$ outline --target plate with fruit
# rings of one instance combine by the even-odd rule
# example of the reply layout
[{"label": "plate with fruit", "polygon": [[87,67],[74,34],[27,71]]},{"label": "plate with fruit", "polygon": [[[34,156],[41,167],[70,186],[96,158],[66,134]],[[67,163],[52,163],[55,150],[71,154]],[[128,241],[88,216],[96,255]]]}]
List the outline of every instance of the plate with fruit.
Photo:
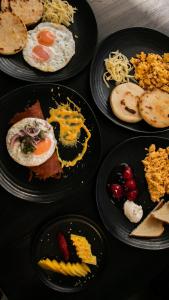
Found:
[{"label": "plate with fruit", "polygon": [[75,215],[68,215],[53,220],[41,227],[40,231],[36,235],[33,240],[32,249],[32,261],[38,275],[42,282],[52,289],[61,292],[78,292],[91,284],[93,285],[95,280],[99,278],[101,269],[103,269],[105,261],[105,253],[106,249],[105,244],[105,238],[102,232],[98,226],[86,217]]},{"label": "plate with fruit", "polygon": [[[105,226],[111,234],[120,240],[129,245],[140,248],[157,250],[169,247],[168,227],[167,222],[162,222],[151,217],[154,215],[154,210],[160,207],[162,199],[164,207],[169,207],[167,201],[169,200],[168,179],[169,149],[169,139],[155,136],[141,136],[126,140],[112,149],[103,162],[100,168],[97,179],[96,188],[96,199],[99,212],[102,220]],[[157,189],[152,190],[151,179],[155,176],[153,170],[155,163],[159,164],[156,173],[156,182],[153,182]],[[166,176],[158,174],[163,171],[166,171]],[[162,182],[164,182],[164,190],[162,193]],[[146,164],[152,159],[152,165]]]}]

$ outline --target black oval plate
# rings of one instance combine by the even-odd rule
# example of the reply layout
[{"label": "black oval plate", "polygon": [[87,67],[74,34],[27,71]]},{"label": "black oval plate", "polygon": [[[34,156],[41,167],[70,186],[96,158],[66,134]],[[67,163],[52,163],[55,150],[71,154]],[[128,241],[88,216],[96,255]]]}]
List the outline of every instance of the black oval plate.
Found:
[{"label": "black oval plate", "polygon": [[143,133],[149,134],[153,134],[159,132],[163,132],[169,130],[169,128],[162,128],[164,129],[155,128],[149,125],[145,121],[141,121],[137,123],[130,123],[124,122],[117,118],[112,112],[109,103],[109,96],[112,89],[116,86],[112,83],[108,89],[104,82],[102,77],[105,71],[104,63],[104,59],[107,58],[110,52],[118,50],[127,56],[129,59],[142,51],[146,53],[155,53],[162,54],[165,52],[169,52],[169,37],[157,31],[151,29],[145,28],[139,28],[135,27],[121,30],[112,34],[105,39],[100,45],[94,58],[92,63],[90,75],[90,85],[92,94],[95,102],[97,106],[104,115],[110,120],[116,124],[130,130]]},{"label": "black oval plate", "polygon": [[122,207],[121,208],[115,203],[111,199],[107,191],[107,184],[111,173],[113,169],[122,163],[128,163],[133,169],[136,177],[136,181],[138,186],[139,194],[136,204],[142,205],[144,213],[143,218],[153,209],[155,205],[150,199],[146,181],[144,174],[144,168],[141,160],[145,158],[146,154],[145,148],[149,147],[151,144],[155,144],[157,148],[161,147],[164,148],[169,146],[169,139],[152,136],[145,136],[143,137],[138,137],[129,139],[114,148],[108,155],[103,162],[98,174],[96,188],[96,199],[98,207],[99,212],[102,220],[105,226],[110,232],[114,236],[123,242],[129,245],[140,248],[147,249],[157,250],[167,248],[169,247],[169,237],[167,225],[165,231],[161,237],[155,238],[138,238],[130,237],[129,234],[138,224],[132,224],[124,215]]},{"label": "black oval plate", "polygon": [[[77,215],[67,215],[53,220],[41,227],[40,231],[36,234],[33,240],[32,247],[32,259],[33,265],[36,270],[38,275],[43,282],[49,287],[55,290],[62,292],[77,292],[85,288],[91,284],[96,280],[104,266],[105,258],[105,238],[102,232],[98,226],[92,221],[85,217]],[[72,249],[70,238],[70,234],[72,233],[86,237],[91,245],[92,254],[97,256],[97,266],[89,265],[91,273],[83,278],[81,277],[71,277],[62,275],[52,272],[44,270],[37,265],[37,263],[40,259],[47,258],[60,260],[64,260],[63,259],[59,250],[57,242],[57,235],[59,232],[63,233],[68,243],[69,248],[70,252],[70,261],[73,262],[79,261],[75,253],[75,249]]]},{"label": "black oval plate", "polygon": [[84,69],[91,59],[96,46],[97,38],[97,26],[96,22],[95,17],[87,1],[83,0],[79,1],[75,0],[69,0],[70,4],[78,9],[75,15],[75,20],[73,24],[68,28],[73,34],[75,41],[76,52],[69,64],[62,69],[58,71],[53,73],[47,72],[46,73],[33,68],[26,63],[23,58],[22,53],[10,56],[0,56],[0,70],[9,75],[15,78],[27,81],[34,82],[58,82],[62,80],[65,80],[74,76]]},{"label": "black oval plate", "polygon": [[[50,202],[57,201],[67,195],[72,191],[81,186],[89,180],[95,171],[99,162],[101,151],[101,142],[100,133],[97,121],[90,107],[87,103],[78,93],[67,87],[55,84],[33,84],[19,88],[0,98],[0,141],[1,145],[0,150],[0,183],[7,191],[20,198],[31,201],[48,203]],[[88,144],[88,148],[86,153],[82,160],[77,163],[74,167],[68,168],[64,168],[64,176],[60,179],[50,179],[43,181],[34,178],[31,182],[28,182],[28,176],[29,172],[27,168],[21,166],[11,159],[6,148],[6,135],[9,128],[9,121],[13,115],[17,112],[23,111],[27,105],[34,103],[36,99],[39,99],[45,118],[49,116],[49,107],[56,107],[53,97],[59,103],[67,103],[67,97],[68,97],[81,108],[81,112],[85,118],[85,123],[91,132],[91,137]],[[62,148],[62,154],[64,158],[71,159],[70,155],[76,155],[72,150]],[[81,147],[79,142],[79,147]]]}]

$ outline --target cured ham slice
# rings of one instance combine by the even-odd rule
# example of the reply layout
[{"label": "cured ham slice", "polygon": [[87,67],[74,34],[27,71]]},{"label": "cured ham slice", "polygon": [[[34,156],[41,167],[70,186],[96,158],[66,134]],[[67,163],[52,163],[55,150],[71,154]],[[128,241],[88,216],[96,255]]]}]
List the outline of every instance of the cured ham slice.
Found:
[{"label": "cured ham slice", "polygon": [[37,100],[33,105],[27,108],[22,112],[16,113],[10,121],[10,124],[15,124],[16,122],[20,121],[24,118],[34,117],[36,118],[45,119],[41,108],[39,100]]},{"label": "cured ham slice", "polygon": [[60,178],[62,171],[60,163],[57,157],[56,153],[54,153],[46,162],[39,166],[32,167],[30,168],[31,170],[35,175],[37,177],[44,180],[50,177],[57,178],[55,179]]},{"label": "cured ham slice", "polygon": [[[56,179],[60,178],[62,172],[62,168],[57,156],[56,151],[46,162],[41,165],[29,168],[31,173],[30,176],[29,180],[31,180],[33,174],[39,179],[45,180],[51,177]],[[10,124],[14,124],[24,118],[34,117],[37,118],[45,119],[41,108],[39,100],[37,100],[33,105],[25,109],[25,111],[17,113],[16,113],[10,121]]]}]

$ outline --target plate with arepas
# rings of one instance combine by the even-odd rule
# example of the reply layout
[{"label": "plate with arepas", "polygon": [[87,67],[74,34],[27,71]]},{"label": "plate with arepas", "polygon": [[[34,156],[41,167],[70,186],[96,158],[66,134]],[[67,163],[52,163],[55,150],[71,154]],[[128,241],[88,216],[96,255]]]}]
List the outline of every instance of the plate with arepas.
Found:
[{"label": "plate with arepas", "polygon": [[169,41],[169,37],[157,31],[148,28],[136,27],[121,30],[112,34],[105,39],[99,46],[92,63],[90,75],[90,86],[93,97],[96,104],[99,109],[109,120],[118,125],[133,131],[142,133],[151,134],[163,132],[169,130]]},{"label": "plate with arepas", "polygon": [[113,148],[105,158],[98,173],[96,185],[96,199],[99,212],[104,225],[112,235],[121,241],[131,246],[139,248],[155,250],[164,249],[169,247],[169,237],[168,233],[169,229],[169,175],[168,171],[169,161],[169,139],[156,136],[149,136],[145,135],[126,140]]},{"label": "plate with arepas", "polygon": [[[94,52],[97,40],[97,24],[93,13],[87,1],[80,1],[72,0],[68,1],[62,0],[29,0],[25,2],[24,0],[2,0],[1,5],[0,18],[1,22],[0,31],[1,44],[0,51],[0,70],[11,76],[22,80],[34,82],[56,82],[68,79],[78,74],[90,61]],[[87,51],[85,46],[87,44]]]},{"label": "plate with arepas", "polygon": [[15,196],[25,200],[40,203],[45,203],[56,202],[65,197],[75,190],[83,186],[95,172],[100,159],[101,149],[101,142],[99,126],[94,114],[85,100],[75,91],[65,86],[54,84],[45,83],[43,84],[33,84],[19,88],[1,97],[0,102],[1,114],[0,123],[1,128],[0,139],[1,143],[0,168],[0,184],[9,192]]}]

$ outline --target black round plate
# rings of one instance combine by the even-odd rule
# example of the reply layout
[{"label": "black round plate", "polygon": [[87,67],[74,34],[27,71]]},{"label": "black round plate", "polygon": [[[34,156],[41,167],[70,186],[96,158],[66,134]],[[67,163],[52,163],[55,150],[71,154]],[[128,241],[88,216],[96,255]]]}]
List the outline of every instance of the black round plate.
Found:
[{"label": "black round plate", "polygon": [[110,52],[118,50],[127,56],[129,59],[142,51],[146,53],[155,53],[162,54],[165,52],[169,52],[169,38],[163,34],[157,31],[151,29],[145,28],[139,28],[135,27],[121,30],[112,34],[105,39],[100,45],[94,58],[92,63],[90,77],[90,85],[92,94],[95,102],[97,106],[104,115],[110,120],[116,124],[123,127],[133,131],[149,134],[152,134],[169,130],[169,128],[162,128],[164,129],[155,128],[149,125],[145,121],[141,121],[137,123],[130,123],[124,122],[114,116],[111,110],[109,103],[109,96],[112,90],[115,86],[112,81],[110,88],[107,88],[103,80],[103,75],[105,71],[104,63],[104,59],[107,58]]},{"label": "black round plate", "polygon": [[[88,286],[89,284],[93,284],[94,280],[96,280],[104,266],[105,258],[105,238],[102,232],[94,222],[85,217],[77,215],[67,215],[69,216],[64,216],[51,221],[47,224],[43,226],[33,239],[32,248],[32,261],[38,275],[43,282],[49,287],[55,290],[62,292],[76,292],[81,290]],[[70,233],[80,235],[85,237],[91,245],[92,254],[97,257],[97,266],[89,265],[91,273],[83,278],[81,277],[73,277],[61,275],[60,274],[44,270],[36,264],[41,259],[45,258],[56,259],[59,261],[63,260],[57,241],[57,234],[61,232],[65,236],[70,252],[70,262],[78,262],[80,261],[77,256],[74,248],[71,243],[70,237]]]},{"label": "black round plate", "polygon": [[[67,87],[55,84],[32,84],[15,90],[0,98],[0,141],[1,145],[0,150],[0,183],[7,191],[20,198],[31,201],[48,203],[50,202],[57,201],[67,195],[72,191],[81,186],[93,175],[99,162],[101,151],[101,144],[100,133],[97,121],[90,107],[87,103],[78,93]],[[49,107],[56,107],[54,99],[59,103],[67,103],[67,97],[68,97],[81,108],[81,112],[85,118],[85,123],[91,132],[91,137],[88,144],[88,148],[86,153],[82,160],[77,163],[74,167],[68,168],[64,168],[64,176],[60,179],[49,179],[45,181],[39,180],[34,178],[31,182],[28,182],[29,170],[16,163],[10,157],[6,148],[6,135],[9,128],[9,121],[13,115],[17,112],[23,111],[27,105],[31,105],[37,99],[39,99],[45,118],[49,117]],[[80,142],[78,148],[71,149],[69,148],[62,148],[62,157],[65,159],[71,160],[75,155],[81,146]],[[80,138],[80,141],[84,140],[83,133]]]},{"label": "black round plate", "polygon": [[117,202],[113,202],[110,197],[107,190],[107,184],[111,173],[113,169],[117,167],[122,163],[127,163],[133,168],[136,180],[138,186],[139,194],[136,204],[142,205],[144,213],[143,218],[153,209],[155,205],[150,199],[146,181],[144,174],[144,167],[141,161],[145,158],[146,154],[145,148],[149,147],[151,144],[155,144],[157,148],[161,147],[164,148],[169,146],[169,139],[152,136],[145,136],[143,137],[138,137],[129,139],[125,141],[113,149],[108,155],[103,162],[98,174],[97,180],[96,191],[96,198],[99,211],[102,220],[105,226],[110,232],[114,236],[125,243],[132,246],[140,248],[156,250],[160,249],[169,248],[169,236],[167,226],[163,235],[157,238],[138,238],[130,237],[129,234],[138,224],[132,224],[124,215],[122,207],[120,208]]},{"label": "black round plate", "polygon": [[97,38],[97,26],[95,18],[93,13],[87,1],[83,0],[79,1],[75,0],[69,0],[70,4],[78,9],[75,15],[75,20],[73,24],[68,28],[73,34],[75,41],[76,52],[72,59],[66,67],[56,72],[52,73],[48,72],[46,73],[35,69],[30,66],[25,62],[21,52],[15,55],[9,56],[0,56],[0,70],[13,77],[23,80],[33,82],[58,82],[62,80],[65,80],[74,76],[84,69],[91,59],[96,46]]}]

